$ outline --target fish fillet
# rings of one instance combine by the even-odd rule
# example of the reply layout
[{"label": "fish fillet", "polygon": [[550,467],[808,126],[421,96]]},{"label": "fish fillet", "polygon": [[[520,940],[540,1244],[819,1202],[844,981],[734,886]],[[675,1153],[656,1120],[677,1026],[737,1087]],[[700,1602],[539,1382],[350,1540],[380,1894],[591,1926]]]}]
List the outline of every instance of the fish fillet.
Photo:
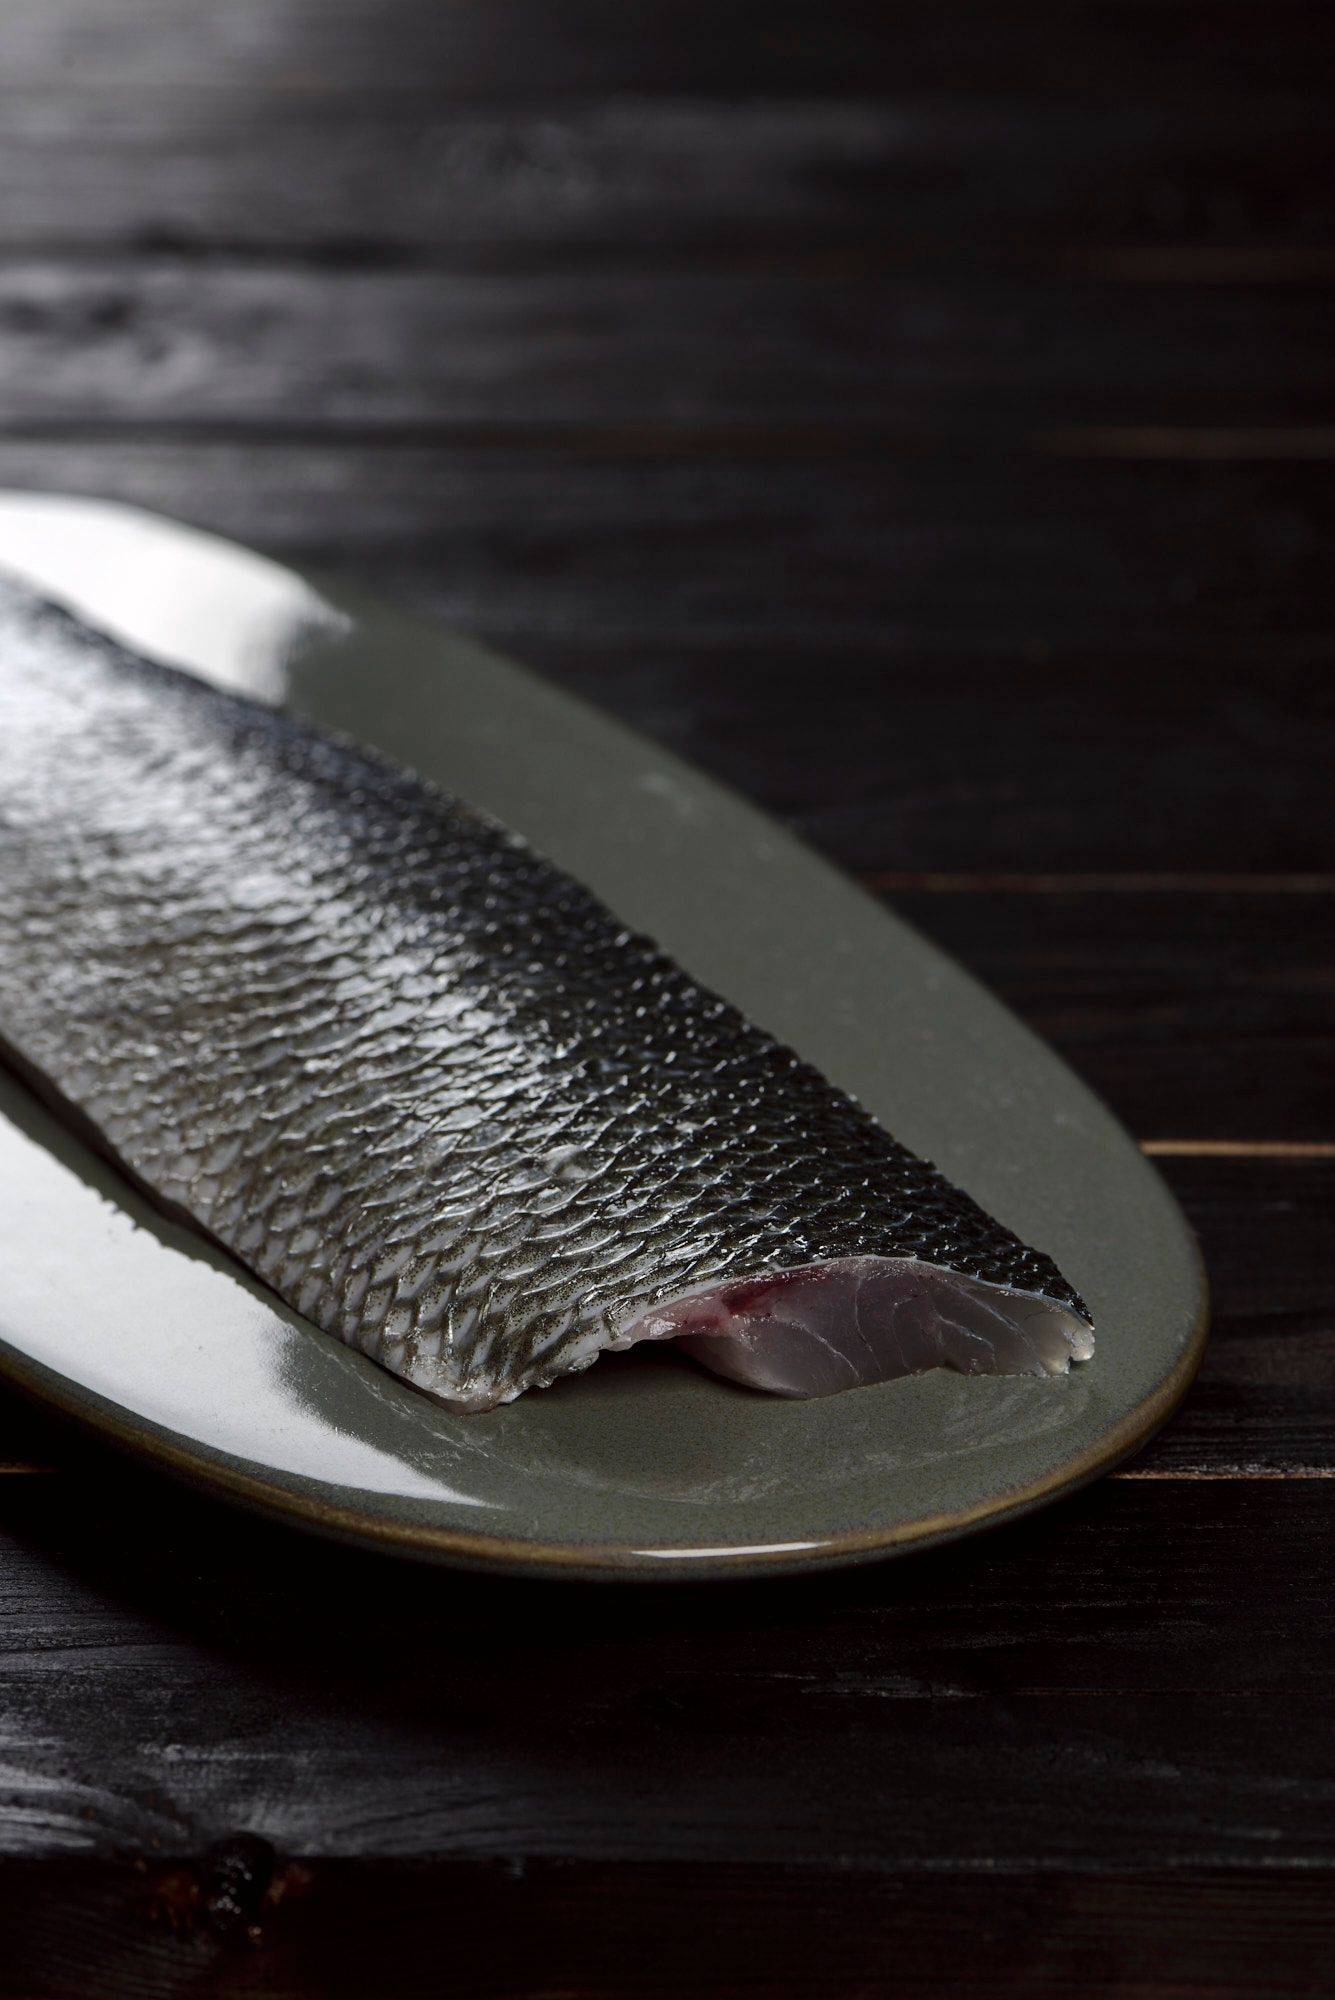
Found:
[{"label": "fish fillet", "polygon": [[161,1204],[218,1240],[296,1310],[429,1394],[466,1409],[485,1410],[643,1339],[673,1339],[721,1375],[784,1395],[817,1395],[943,1364],[967,1371],[1059,1373],[1093,1351],[1087,1310],[1049,1258],[1027,1247],[796,1055],[747,1021],[510,831],[369,750],[137,656],[18,586],[0,582],[0,1046]]}]

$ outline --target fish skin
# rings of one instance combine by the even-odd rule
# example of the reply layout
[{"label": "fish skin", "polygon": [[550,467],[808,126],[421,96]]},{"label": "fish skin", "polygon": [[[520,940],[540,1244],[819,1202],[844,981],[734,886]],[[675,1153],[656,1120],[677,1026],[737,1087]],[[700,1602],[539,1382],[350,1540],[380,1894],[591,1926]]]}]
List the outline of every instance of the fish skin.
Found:
[{"label": "fish skin", "polygon": [[139,657],[20,587],[0,581],[0,1042],[155,1199],[215,1237],[295,1309],[422,1389],[462,1407],[484,1409],[588,1364],[656,1306],[690,1292],[834,1259],[905,1257],[1087,1312],[1050,1259],[1022,1243],[785,1046],[754,1027],[510,831],[368,749]]}]

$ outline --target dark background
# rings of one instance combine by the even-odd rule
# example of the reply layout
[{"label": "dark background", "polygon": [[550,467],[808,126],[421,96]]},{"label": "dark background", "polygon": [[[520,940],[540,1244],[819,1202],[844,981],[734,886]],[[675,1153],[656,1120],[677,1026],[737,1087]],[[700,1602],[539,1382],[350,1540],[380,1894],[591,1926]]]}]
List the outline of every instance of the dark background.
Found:
[{"label": "dark background", "polygon": [[1206,1244],[1218,1316],[1201,1382],[1164,1436],[1118,1476],[1032,1520],[942,1553],[810,1583],[650,1591],[485,1583],[343,1554],[207,1506],[0,1400],[0,1993],[11,1995],[1111,1994],[1162,1999],[1331,1992],[1335,1849],[1331,1565],[1335,1398],[1332,727],[1335,252],[1335,15],[1286,0],[653,5],[527,0],[12,0],[0,10],[0,482],[131,498],[291,558],[336,564],[503,645],[764,801],[960,956],[1060,1048],[1159,1158]]}]

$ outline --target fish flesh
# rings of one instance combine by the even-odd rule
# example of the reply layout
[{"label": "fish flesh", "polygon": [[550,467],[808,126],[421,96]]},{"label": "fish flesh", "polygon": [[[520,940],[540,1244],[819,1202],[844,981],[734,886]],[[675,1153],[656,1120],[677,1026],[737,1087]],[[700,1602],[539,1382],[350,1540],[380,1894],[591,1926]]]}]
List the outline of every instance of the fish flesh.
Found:
[{"label": "fish flesh", "polygon": [[19,585],[0,581],[0,1049],[166,1210],[210,1235],[300,1313],[425,1392],[462,1409],[485,1410],[641,1340],[673,1340],[720,1375],[783,1395],[818,1395],[943,1364],[967,1372],[1061,1373],[1093,1352],[1088,1311],[1050,1259],[1013,1235],[791,1050],[747,1021],[513,832],[370,749],[138,655]]}]

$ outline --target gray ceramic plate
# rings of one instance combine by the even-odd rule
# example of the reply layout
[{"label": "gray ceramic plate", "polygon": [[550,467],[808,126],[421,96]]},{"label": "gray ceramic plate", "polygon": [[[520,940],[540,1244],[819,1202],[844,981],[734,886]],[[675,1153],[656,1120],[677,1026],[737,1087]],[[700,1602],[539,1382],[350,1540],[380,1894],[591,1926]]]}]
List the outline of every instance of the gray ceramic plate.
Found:
[{"label": "gray ceramic plate", "polygon": [[491,653],[333,583],[305,580],[232,546],[119,506],[0,494],[0,561],[144,650],[277,700],[377,744],[510,822],[764,1026],[793,1044],[1024,1237],[1050,1251],[1091,1305],[1099,1334],[1095,1361],[1060,1380],[968,1378],[941,1372],[803,1404],[734,1389],[669,1352],[640,1351],[486,1416],[450,1416],[281,1307],[218,1252],[170,1224],[0,1073],[0,1368],[43,1398],[208,1488],[344,1538],[464,1564],[573,1575],[679,1576],[819,1567],[937,1542],[1027,1510],[1087,1480],[1143,1443],[1183,1394],[1204,1344],[1205,1286],[1194,1242],[1167,1190],[1124,1132],[1063,1064],[950,961],[754,810],[657,749]]}]

